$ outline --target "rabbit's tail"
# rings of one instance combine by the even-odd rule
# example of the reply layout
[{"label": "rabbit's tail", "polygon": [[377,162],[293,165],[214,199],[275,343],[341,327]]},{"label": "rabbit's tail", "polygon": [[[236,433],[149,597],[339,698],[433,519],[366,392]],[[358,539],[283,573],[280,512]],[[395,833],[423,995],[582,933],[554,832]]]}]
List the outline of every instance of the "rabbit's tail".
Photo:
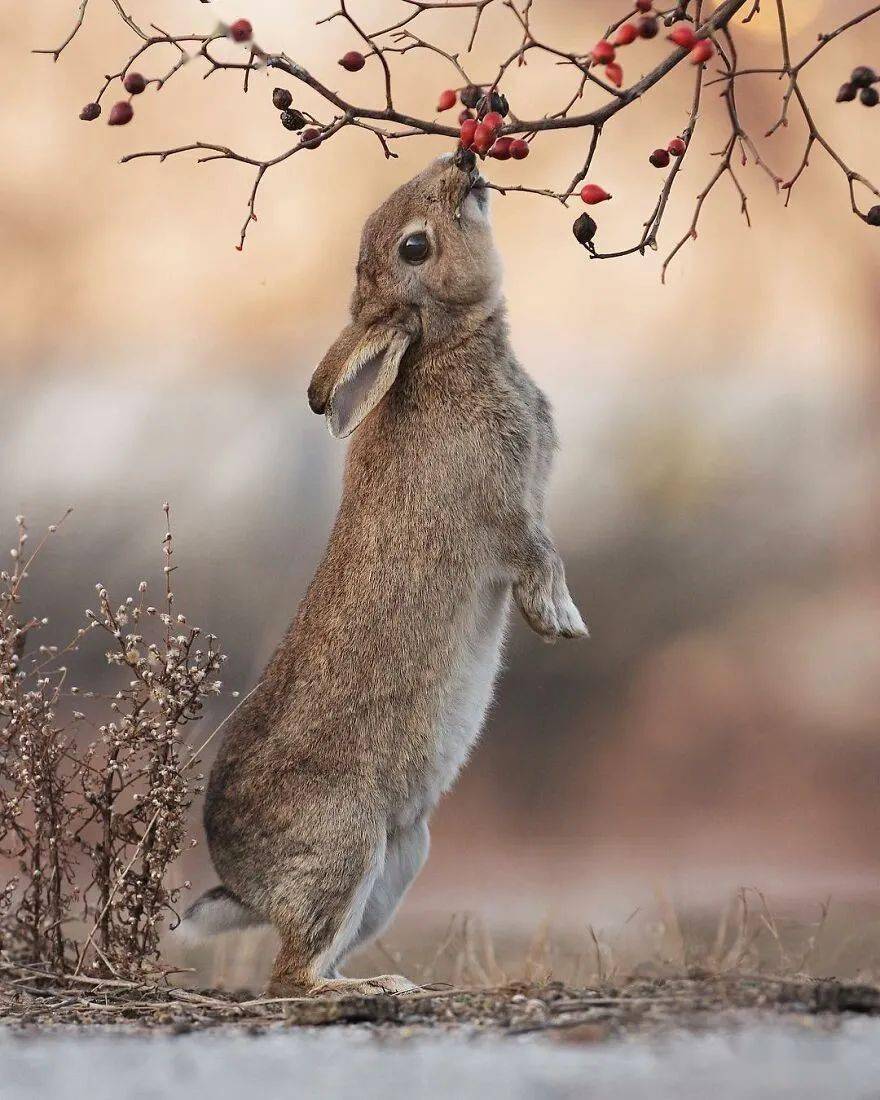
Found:
[{"label": "rabbit's tail", "polygon": [[266,919],[245,904],[233,893],[224,886],[217,886],[205,892],[186,910],[175,933],[183,942],[194,943],[220,933],[253,927],[267,923]]}]

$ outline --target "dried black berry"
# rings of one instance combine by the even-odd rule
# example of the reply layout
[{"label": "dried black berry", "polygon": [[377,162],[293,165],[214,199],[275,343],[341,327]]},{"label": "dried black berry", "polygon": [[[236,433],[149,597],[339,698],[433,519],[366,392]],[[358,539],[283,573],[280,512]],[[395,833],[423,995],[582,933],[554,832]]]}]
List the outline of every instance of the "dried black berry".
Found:
[{"label": "dried black berry", "polygon": [[880,205],[874,205],[868,212],[866,216],[866,223],[872,226],[880,226]]},{"label": "dried black berry", "polygon": [[454,155],[453,160],[454,165],[461,170],[469,173],[473,171],[476,165],[476,157],[473,151],[469,148],[465,149],[460,144]]},{"label": "dried black berry", "polygon": [[494,91],[489,94],[481,97],[477,105],[478,116],[481,118],[491,112],[497,112],[503,118],[507,116],[509,112],[509,105],[507,99],[503,94]]},{"label": "dried black berry", "polygon": [[282,110],[280,117],[282,124],[287,130],[294,131],[300,131],[306,124],[307,120],[301,112],[295,109]]},{"label": "dried black berry", "polygon": [[593,218],[587,213],[582,213],[573,224],[573,234],[580,244],[586,247],[592,240],[597,230],[597,225]]},{"label": "dried black berry", "polygon": [[460,93],[460,99],[464,107],[475,108],[484,93],[481,87],[471,85],[464,88]]},{"label": "dried black berry", "polygon": [[858,88],[866,88],[878,81],[878,76],[876,72],[868,66],[859,66],[851,72],[850,82]]},{"label": "dried black berry", "polygon": [[840,88],[836,97],[836,102],[848,102],[855,99],[858,91],[856,85],[849,83],[845,83]]},{"label": "dried black berry", "polygon": [[279,110],[283,111],[290,107],[292,103],[292,94],[288,89],[277,87],[273,90],[272,99],[273,105]]},{"label": "dried black berry", "polygon": [[85,121],[92,121],[98,118],[101,113],[101,108],[99,104],[93,102],[85,105],[80,113],[79,118]]},{"label": "dried black berry", "polygon": [[637,21],[636,26],[640,37],[644,39],[653,39],[659,32],[659,23],[656,17],[649,15],[645,15]]},{"label": "dried black berry", "polygon": [[880,95],[876,88],[868,86],[861,89],[859,97],[863,105],[867,107],[875,107],[880,101]]}]

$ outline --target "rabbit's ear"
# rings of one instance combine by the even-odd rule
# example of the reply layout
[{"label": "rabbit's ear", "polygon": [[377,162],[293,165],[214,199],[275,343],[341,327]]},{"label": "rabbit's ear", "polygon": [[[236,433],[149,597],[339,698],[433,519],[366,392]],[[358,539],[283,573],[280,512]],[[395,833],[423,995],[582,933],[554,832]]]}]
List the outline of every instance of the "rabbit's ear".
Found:
[{"label": "rabbit's ear", "polygon": [[[383,326],[364,333],[344,360],[333,384],[325,408],[329,430],[335,437],[344,437],[351,434],[388,391],[396,379],[400,363],[411,339],[410,335],[397,328]],[[324,367],[336,348],[351,347],[352,333],[347,331],[325,358]]]}]

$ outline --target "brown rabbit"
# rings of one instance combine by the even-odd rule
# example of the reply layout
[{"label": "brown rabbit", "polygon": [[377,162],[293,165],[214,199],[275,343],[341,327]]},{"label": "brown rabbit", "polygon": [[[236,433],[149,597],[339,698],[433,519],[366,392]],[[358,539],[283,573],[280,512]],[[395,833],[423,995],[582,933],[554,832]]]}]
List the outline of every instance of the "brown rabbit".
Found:
[{"label": "brown rabbit", "polygon": [[510,594],[531,627],[548,641],[588,633],[566,587],[563,565],[544,523],[544,493],[556,439],[547,401],[518,364],[510,347],[500,288],[500,269],[488,218],[488,193],[474,170],[442,157],[394,193],[364,224],[351,320],[317,368],[308,391],[312,410],[325,414],[333,436],[355,435],[348,451],[342,500],[327,550],[287,635],[272,659],[257,690],[232,718],[209,781],[204,817],[212,858],[223,885],[202,896],[188,911],[183,925],[203,934],[270,921],[282,937],[269,991],[274,995],[412,990],[406,979],[390,975],[356,983],[339,977],[336,968],[348,954],[384,928],[428,855],[428,816],[457,776],[481,728],[497,674]]}]

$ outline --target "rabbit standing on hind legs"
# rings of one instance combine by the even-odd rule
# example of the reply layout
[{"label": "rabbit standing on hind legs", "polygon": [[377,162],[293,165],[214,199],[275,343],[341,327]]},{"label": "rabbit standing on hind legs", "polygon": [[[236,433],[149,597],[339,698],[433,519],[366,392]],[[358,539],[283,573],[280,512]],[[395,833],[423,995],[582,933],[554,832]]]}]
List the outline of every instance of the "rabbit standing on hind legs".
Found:
[{"label": "rabbit standing on hind legs", "polygon": [[488,193],[472,166],[441,157],[391,196],[364,224],[350,322],[321,361],[308,390],[311,408],[326,417],[333,436],[354,435],[347,456],[341,504],[324,557],[291,626],[254,693],[231,719],[208,785],[204,819],[212,858],[222,884],[191,905],[182,926],[199,934],[271,921],[282,939],[269,987],[272,995],[400,992],[415,987],[398,975],[358,981],[341,978],[336,967],[386,925],[428,855],[428,816],[460,770],[480,730],[493,690],[511,595],[530,626],[547,641],[588,633],[566,587],[564,567],[544,523],[544,494],[556,438],[547,401],[517,362],[509,345],[497,258],[488,217]]}]

